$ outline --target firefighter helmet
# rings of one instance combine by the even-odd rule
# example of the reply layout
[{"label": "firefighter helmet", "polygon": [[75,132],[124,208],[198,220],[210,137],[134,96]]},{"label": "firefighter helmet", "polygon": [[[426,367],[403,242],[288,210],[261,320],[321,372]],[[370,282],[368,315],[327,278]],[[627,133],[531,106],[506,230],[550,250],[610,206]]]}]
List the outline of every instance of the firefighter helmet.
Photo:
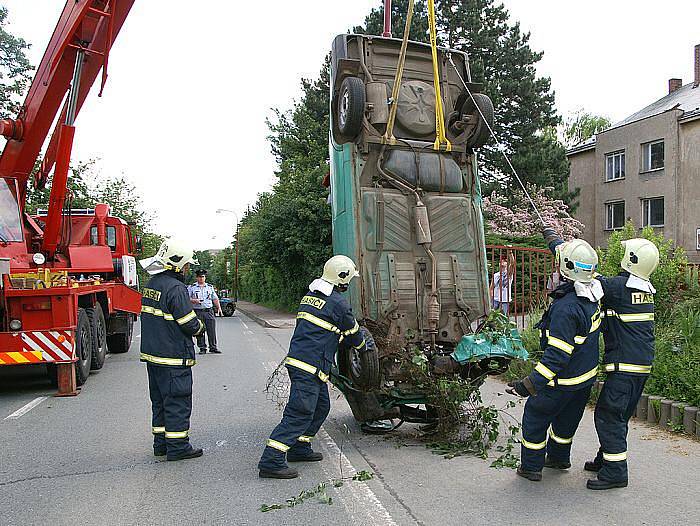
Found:
[{"label": "firefighter helmet", "polygon": [[659,264],[659,250],[653,242],[643,238],[636,238],[621,242],[626,252],[620,264],[623,269],[631,274],[648,281]]},{"label": "firefighter helmet", "polygon": [[576,239],[558,245],[556,251],[556,259],[558,263],[561,275],[573,281],[578,281],[586,283],[590,283],[594,278],[598,262],[598,257],[596,252],[589,243],[581,239]]},{"label": "firefighter helmet", "polygon": [[172,270],[176,272],[181,272],[188,263],[199,264],[194,257],[194,251],[189,245],[172,239],[166,239],[161,245],[155,256],[140,261],[141,264],[148,273],[152,275],[160,273],[166,270]]},{"label": "firefighter helmet", "polygon": [[349,257],[342,255],[337,255],[332,257],[325,263],[321,279],[337,286],[347,285],[355,277],[360,276],[353,261]]}]

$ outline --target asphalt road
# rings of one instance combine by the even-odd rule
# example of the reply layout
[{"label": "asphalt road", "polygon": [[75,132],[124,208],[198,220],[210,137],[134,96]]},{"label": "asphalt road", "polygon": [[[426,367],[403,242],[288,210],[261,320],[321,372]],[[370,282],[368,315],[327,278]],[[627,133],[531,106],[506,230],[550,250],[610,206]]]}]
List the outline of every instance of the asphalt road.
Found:
[{"label": "asphalt road", "polygon": [[[334,391],[332,412],[314,446],[326,454],[325,462],[300,465],[301,478],[287,481],[259,480],[256,465],[266,437],[282,415],[263,393],[266,378],[285,354],[291,329],[264,329],[239,314],[216,321],[223,354],[201,356],[196,366],[192,443],[206,448],[203,458],[179,462],[166,462],[152,456],[148,397],[145,367],[138,362],[139,328],[130,353],[110,356],[103,370],[93,373],[78,398],[53,398],[40,369],[0,367],[0,525],[125,524],[359,525],[566,524],[697,524],[700,520],[700,444],[634,422],[631,431],[629,488],[596,493],[585,489],[586,474],[580,466],[598,447],[589,411],[574,442],[573,467],[568,473],[546,472],[542,483],[531,483],[515,476],[513,470],[489,468],[490,461],[467,457],[446,460],[431,453],[415,438],[417,427],[406,423],[392,438],[362,436],[344,400]],[[373,481],[349,483],[327,490],[334,503],[328,505],[312,500],[294,508],[261,513],[260,505],[281,502],[338,475],[346,476],[362,469],[375,473]],[[502,406],[506,396],[497,396],[504,386],[491,380],[483,388],[484,398]]]}]

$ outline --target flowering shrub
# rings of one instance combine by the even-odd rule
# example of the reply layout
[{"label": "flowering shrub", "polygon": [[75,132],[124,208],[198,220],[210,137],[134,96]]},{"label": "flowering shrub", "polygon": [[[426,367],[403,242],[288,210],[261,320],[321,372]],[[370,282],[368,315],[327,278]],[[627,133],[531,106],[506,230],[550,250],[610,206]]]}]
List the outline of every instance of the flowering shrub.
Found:
[{"label": "flowering shrub", "polygon": [[[536,213],[522,190],[516,190],[509,198],[497,191],[484,198],[483,209],[487,229],[490,234],[508,238],[523,238],[533,236],[539,236],[542,226]],[[580,236],[585,226],[570,215],[568,207],[563,201],[548,197],[547,193],[550,189],[528,185],[527,190],[545,222],[566,239]]]}]

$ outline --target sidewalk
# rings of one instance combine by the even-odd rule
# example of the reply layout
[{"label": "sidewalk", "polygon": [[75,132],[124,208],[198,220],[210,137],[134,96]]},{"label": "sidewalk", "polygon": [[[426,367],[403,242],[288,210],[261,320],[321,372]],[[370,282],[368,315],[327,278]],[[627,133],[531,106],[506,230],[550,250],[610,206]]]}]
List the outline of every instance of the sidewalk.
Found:
[{"label": "sidewalk", "polygon": [[267,328],[294,328],[296,324],[296,316],[292,313],[283,312],[272,309],[256,304],[239,300],[236,305],[237,310],[260,325]]}]

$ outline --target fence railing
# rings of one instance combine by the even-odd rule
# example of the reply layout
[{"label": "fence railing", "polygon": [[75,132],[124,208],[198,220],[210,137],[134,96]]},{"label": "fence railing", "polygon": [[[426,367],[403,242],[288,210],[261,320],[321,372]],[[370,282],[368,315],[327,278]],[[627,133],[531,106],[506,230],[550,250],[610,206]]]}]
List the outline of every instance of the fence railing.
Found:
[{"label": "fence railing", "polygon": [[515,266],[510,287],[509,316],[514,319],[520,329],[526,325],[527,315],[535,310],[544,308],[547,303],[547,294],[557,282],[554,272],[554,258],[550,250],[525,247],[497,245],[487,245],[487,258],[489,265],[489,286],[493,283],[495,273],[500,272],[500,262],[503,256],[508,262],[508,255],[511,254],[514,260]]}]

